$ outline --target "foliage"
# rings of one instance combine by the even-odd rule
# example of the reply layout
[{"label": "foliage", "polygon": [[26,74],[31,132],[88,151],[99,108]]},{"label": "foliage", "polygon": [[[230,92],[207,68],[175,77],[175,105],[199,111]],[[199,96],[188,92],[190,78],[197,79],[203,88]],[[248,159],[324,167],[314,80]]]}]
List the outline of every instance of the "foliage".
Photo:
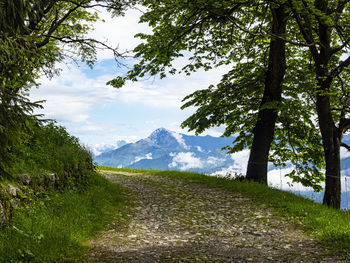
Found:
[{"label": "foliage", "polygon": [[[189,74],[200,69],[208,70],[214,67],[225,65],[232,68],[223,77],[219,84],[191,94],[184,99],[185,103],[182,108],[196,106],[198,110],[181,125],[199,133],[211,127],[225,125],[223,136],[237,135],[233,145],[225,149],[232,153],[251,146],[259,111],[272,108],[278,111],[275,140],[272,145],[270,160],[276,165],[283,166],[290,161],[296,166],[296,172],[289,174],[294,180],[313,187],[317,191],[321,189],[320,183],[325,179],[320,170],[325,167],[321,141],[318,128],[312,120],[315,113],[312,97],[305,90],[305,86],[315,87],[315,82],[310,80],[310,75],[314,77],[314,71],[307,63],[304,51],[292,45],[287,48],[287,70],[283,88],[283,102],[268,102],[261,108],[261,100],[264,92],[269,53],[270,42],[276,36],[271,36],[271,24],[272,16],[270,7],[285,3],[285,1],[277,1],[273,4],[267,1],[234,2],[230,1],[172,1],[164,0],[155,2],[145,0],[139,2],[149,8],[141,18],[141,22],[148,22],[153,29],[153,34],[137,34],[145,41],[134,50],[140,60],[124,78],[118,77],[108,83],[118,88],[128,80],[135,81],[147,75],[160,74],[161,79],[167,75],[182,72]],[[291,18],[287,24],[287,38],[294,34],[296,25]],[[186,64],[181,69],[176,68],[174,63],[178,57],[183,57]]]},{"label": "foliage", "polygon": [[0,47],[2,51],[0,57],[0,100],[1,106],[0,133],[1,137],[0,158],[0,177],[4,177],[12,157],[10,153],[12,147],[24,142],[29,128],[27,124],[28,120],[33,119],[33,109],[39,106],[38,102],[32,104],[24,95],[30,86],[37,85],[36,80],[43,73],[50,77],[60,71],[54,66],[65,58],[80,59],[91,67],[96,59],[96,48],[110,49],[116,57],[121,55],[114,49],[105,44],[94,39],[87,38],[86,34],[92,29],[92,25],[98,18],[97,14],[92,7],[103,7],[113,11],[115,15],[121,15],[125,7],[129,5],[129,1],[123,0],[103,0],[98,1],[84,0],[75,1],[65,0],[54,1],[40,0],[0,0]]},{"label": "foliage", "polygon": [[[246,59],[253,59],[259,50],[251,48],[256,38],[252,35],[243,33],[239,26],[245,27],[248,23],[252,30],[258,33],[262,30],[267,30],[265,21],[260,20],[268,9],[266,4],[259,6],[255,0],[251,3],[213,0],[207,1],[191,1],[181,0],[175,1],[163,0],[159,1],[145,0],[135,1],[148,8],[141,17],[140,22],[148,23],[153,29],[153,34],[141,34],[135,35],[145,41],[135,48],[135,57],[141,59],[124,79],[134,81],[149,74],[153,75],[160,74],[160,77],[165,77],[168,73],[173,74],[183,72],[190,74],[202,68],[206,70],[222,65],[226,65]],[[172,62],[180,57],[186,58],[186,64],[180,69]],[[259,47],[264,48],[268,47],[268,37],[259,38]],[[110,83],[118,87],[123,83],[119,77]]]},{"label": "foliage", "polygon": [[0,164],[0,178],[4,180],[6,173],[8,178],[9,176],[7,172],[6,172],[14,163],[15,156],[11,150],[12,146],[17,145],[18,147],[18,143],[26,139],[30,130],[30,123],[32,123],[34,118],[31,114],[34,107],[38,107],[37,103],[31,103],[24,97],[18,94],[13,95],[13,92],[9,90],[0,90],[0,102],[1,100],[0,109]]},{"label": "foliage", "polygon": [[347,132],[350,128],[350,108],[348,78],[348,72],[350,64],[350,56],[348,56],[350,36],[348,25],[350,21],[349,10],[350,12],[350,6],[348,1],[332,1],[318,0],[316,1],[289,1],[290,7],[294,18],[298,26],[297,28],[302,36],[301,40],[307,45],[311,62],[315,72],[314,76],[314,80],[317,84],[313,90],[313,94],[317,111],[318,122],[322,138],[326,164],[326,183],[324,199],[324,203],[332,207],[339,208],[341,187],[340,178],[340,146],[344,146],[350,150],[350,146],[342,142],[343,134]]},{"label": "foliage", "polygon": [[33,204],[28,207],[15,211],[15,215],[10,225],[0,231],[0,262],[71,262],[85,251],[84,241],[104,228],[111,220],[116,220],[121,224],[126,221],[123,219],[125,210],[124,205],[125,200],[120,193],[121,189],[95,173],[89,180],[86,188],[82,191],[78,189],[72,190],[67,189],[60,193],[54,192],[47,194],[47,196],[38,200]]},{"label": "foliage", "polygon": [[[268,102],[265,107],[276,107],[279,114],[275,130],[275,138],[271,146],[270,161],[277,166],[285,166],[287,162],[291,162],[297,168],[288,175],[296,182],[300,182],[306,186],[311,186],[317,191],[322,190],[320,183],[325,179],[320,169],[324,168],[324,155],[318,128],[313,120],[314,111],[312,97],[306,93],[302,93],[301,87],[307,86],[311,87],[315,84],[307,76],[312,75],[303,59],[289,57],[287,61],[288,70],[283,83],[282,101],[278,106]],[[209,128],[215,126],[225,125],[223,136],[237,135],[233,145],[224,148],[230,153],[240,151],[251,146],[253,138],[253,131],[257,118],[257,113],[259,109],[259,103],[264,87],[264,79],[266,66],[260,57],[252,61],[242,62],[235,65],[231,71],[224,75],[220,83],[216,86],[211,85],[209,88],[197,91],[184,98],[185,103],[182,109],[193,106],[197,107],[196,112],[183,122],[182,126],[200,133]],[[294,50],[288,49],[289,54]]]}]

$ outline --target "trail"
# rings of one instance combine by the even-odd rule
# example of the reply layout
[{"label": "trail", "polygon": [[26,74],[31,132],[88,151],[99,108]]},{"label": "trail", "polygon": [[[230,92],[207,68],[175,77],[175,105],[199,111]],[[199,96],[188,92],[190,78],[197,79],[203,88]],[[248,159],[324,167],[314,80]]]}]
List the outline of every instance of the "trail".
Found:
[{"label": "trail", "polygon": [[326,249],[289,222],[273,215],[268,208],[258,207],[249,199],[239,194],[216,188],[210,188],[204,185],[196,183],[186,183],[182,180],[164,176],[144,175],[133,173],[121,173],[105,172],[105,176],[111,181],[125,188],[125,192],[133,203],[128,227],[122,228],[117,224],[112,226],[90,242],[90,250],[86,258],[86,262],[347,262],[335,257],[329,256]]}]

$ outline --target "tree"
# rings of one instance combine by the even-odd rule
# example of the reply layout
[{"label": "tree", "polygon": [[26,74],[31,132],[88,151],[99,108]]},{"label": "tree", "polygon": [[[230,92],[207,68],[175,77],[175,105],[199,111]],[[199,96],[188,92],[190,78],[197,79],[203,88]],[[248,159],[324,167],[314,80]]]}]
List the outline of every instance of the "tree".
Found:
[{"label": "tree", "polygon": [[[308,94],[315,103],[320,131],[322,138],[324,159],[326,167],[326,184],[324,200],[324,204],[336,208],[340,207],[340,157],[339,150],[341,145],[350,149],[342,140],[343,134],[350,129],[349,110],[349,97],[348,74],[350,62],[350,57],[344,57],[349,47],[350,38],[347,27],[349,20],[349,7],[347,1],[293,1],[287,1],[298,26],[291,27],[291,33],[284,40],[299,47],[296,56],[300,58],[299,63],[306,72],[302,74],[316,80],[305,85],[296,78],[293,82],[300,88],[286,89],[300,95]],[[312,132],[307,139],[310,150],[298,150],[298,155],[303,152],[308,153],[309,157],[301,154],[305,166],[311,163],[315,164],[313,160],[305,162],[305,160],[310,160],[310,156],[315,157],[318,151],[318,135]],[[289,132],[290,121],[282,121],[283,127]],[[313,68],[309,70],[305,62],[313,60]],[[315,166],[320,168],[322,160],[318,158]],[[297,67],[291,68],[287,69],[295,74]],[[313,116],[309,113],[307,118],[303,118],[304,122]],[[306,104],[304,109],[309,109],[312,104]],[[313,169],[315,173],[321,174],[318,169]],[[312,128],[313,124],[309,123],[308,127]],[[277,140],[284,140],[280,136]],[[288,146],[293,148],[293,143]],[[308,131],[315,130],[307,128]],[[309,48],[309,54],[306,53]],[[282,118],[285,119],[285,113]],[[289,40],[296,39],[296,41]]]},{"label": "tree", "polygon": [[[322,190],[320,183],[324,181],[324,177],[321,171],[324,167],[324,157],[319,130],[312,119],[315,114],[312,95],[302,91],[307,87],[314,85],[312,78],[314,74],[307,60],[303,57],[298,57],[296,48],[290,44],[287,50],[287,70],[283,84],[281,100],[278,106],[278,115],[276,121],[274,139],[271,145],[269,160],[276,166],[285,166],[287,162],[291,162],[296,169],[287,175],[295,181],[307,186],[313,187],[315,191]],[[259,110],[259,105],[265,85],[266,71],[268,67],[266,56],[264,51],[253,60],[248,60],[237,64],[231,71],[224,75],[220,83],[216,86],[211,85],[209,88],[197,91],[184,98],[185,103],[182,108],[193,106],[197,108],[196,112],[183,122],[183,126],[195,130],[199,133],[210,127],[222,125],[226,126],[224,136],[237,135],[234,145],[225,148],[231,153],[243,150],[252,144],[254,127]],[[240,88],[244,86],[244,92]]]},{"label": "tree", "polygon": [[[189,58],[189,62],[182,70],[188,74],[200,68],[208,70],[213,67],[228,64],[239,63],[244,59],[255,59],[259,51],[252,51],[251,47],[258,45],[262,48],[268,48],[267,37],[257,37],[247,31],[259,33],[271,25],[272,34],[279,35],[284,34],[286,29],[286,14],[284,6],[270,6],[271,12],[267,12],[270,5],[254,1],[249,3],[226,1],[179,1],[175,2],[167,1],[141,1],[142,4],[148,7],[149,11],[141,17],[141,21],[148,22],[154,29],[154,35],[138,35],[148,43],[139,45],[136,49],[136,57],[142,57],[141,61],[128,74],[128,79],[135,80],[139,77],[143,77],[147,73],[153,75],[158,74],[162,77],[166,77],[166,69],[173,75],[177,70],[172,66],[171,61],[178,57],[183,56],[184,51],[190,51],[193,56]],[[250,157],[247,174],[248,179],[267,184],[267,168],[269,151],[273,136],[277,113],[275,107],[270,105],[280,101],[281,95],[281,83],[284,76],[285,66],[284,43],[280,38],[275,38],[271,41],[269,57],[269,64],[266,70],[264,94],[259,107],[255,125]],[[243,97],[248,87],[240,87],[241,91],[239,96]],[[124,82],[117,79],[109,83],[116,85]],[[189,125],[190,128],[201,132],[202,130]],[[273,20],[272,24],[266,21]]]},{"label": "tree", "polygon": [[[257,121],[253,130],[254,136],[249,157],[246,178],[261,183],[267,184],[267,172],[268,160],[271,144],[274,138],[274,133],[276,121],[278,113],[278,105],[280,104],[282,95],[282,82],[284,78],[286,67],[285,40],[278,37],[272,37],[270,41],[268,65],[265,75],[264,92],[260,103],[260,107],[258,113]],[[286,34],[287,20],[288,16],[285,4],[275,7],[272,3],[271,8],[272,19],[271,26],[271,34],[278,36],[282,36]]]},{"label": "tree", "polygon": [[[224,136],[240,133],[230,151],[236,151],[248,146],[251,150],[247,172],[247,178],[261,183],[267,184],[267,167],[270,147],[274,137],[276,119],[281,106],[282,83],[286,69],[285,47],[289,10],[284,0],[273,3],[266,1],[237,2],[233,1],[140,1],[144,5],[148,7],[148,11],[141,18],[141,22],[148,22],[153,28],[153,35],[138,34],[146,42],[135,48],[136,56],[141,58],[140,62],[129,72],[126,78],[117,78],[109,83],[115,86],[121,86],[127,78],[134,81],[148,74],[153,75],[158,74],[162,77],[166,76],[167,70],[174,75],[178,70],[172,66],[172,61],[178,57],[183,56],[185,51],[190,51],[191,56],[187,65],[181,69],[188,74],[200,68],[207,70],[217,66],[233,64],[234,69],[224,76],[220,87],[216,90],[212,87],[205,91],[195,93],[186,99],[192,99],[184,107],[195,105],[201,107],[196,113],[184,122],[184,126],[200,132],[213,125],[228,124]],[[300,166],[302,171],[311,170],[310,157]],[[319,159],[316,160],[314,167],[320,167]],[[321,178],[318,173],[314,181],[319,182]],[[286,148],[285,153],[293,154]],[[294,158],[296,163],[299,158]],[[229,82],[234,78],[235,82]]]},{"label": "tree", "polygon": [[121,14],[131,1],[121,0],[105,0],[101,1],[81,0],[77,1],[63,0],[54,1],[50,0],[0,0],[0,47],[2,51],[0,58],[0,139],[0,176],[6,175],[8,166],[13,158],[10,148],[26,139],[31,121],[36,116],[32,116],[33,109],[40,104],[29,102],[25,95],[29,87],[36,84],[36,80],[40,74],[44,73],[50,77],[59,72],[55,67],[55,63],[69,57],[74,59],[78,57],[91,66],[96,58],[96,48],[108,48],[113,51],[116,57],[120,56],[116,49],[111,48],[99,41],[84,37],[91,30],[91,24],[99,18],[92,8],[98,6],[110,9],[117,15]]},{"label": "tree", "polygon": [[326,182],[325,193],[323,203],[331,207],[340,209],[340,195],[341,191],[340,176],[340,145],[350,149],[349,146],[342,142],[342,137],[350,128],[350,109],[348,77],[350,58],[347,54],[349,50],[350,36],[349,26],[350,18],[350,5],[348,1],[328,1],[324,0],[308,1],[299,1],[289,0],[289,4],[293,12],[294,17],[298,23],[299,29],[303,39],[309,47],[309,50],[315,71],[316,81],[317,85],[313,91],[316,102],[318,121],[322,137],[326,166]]}]

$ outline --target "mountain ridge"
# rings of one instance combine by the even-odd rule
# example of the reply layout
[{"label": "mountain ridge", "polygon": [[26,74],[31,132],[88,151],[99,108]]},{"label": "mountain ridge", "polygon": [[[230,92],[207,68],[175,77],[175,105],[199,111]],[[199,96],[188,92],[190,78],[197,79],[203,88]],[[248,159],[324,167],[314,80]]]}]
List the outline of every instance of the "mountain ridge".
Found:
[{"label": "mountain ridge", "polygon": [[170,131],[164,128],[158,128],[146,138],[133,143],[126,144],[119,148],[100,154],[94,158],[99,165],[123,168],[135,168],[169,170],[175,170],[203,172],[220,170],[223,166],[222,163],[232,164],[232,158],[220,149],[233,143],[234,137],[225,138],[221,137],[205,136],[199,136],[187,135]]},{"label": "mountain ridge", "polygon": [[[227,138],[221,137],[214,137],[209,135],[201,136],[187,135],[168,130],[164,128],[158,128],[147,137],[139,140],[133,143],[128,143],[124,142],[121,146],[114,149],[105,148],[108,150],[98,155],[93,156],[98,165],[123,168],[152,169],[161,170],[176,170],[198,172],[207,174],[220,173],[218,174],[235,173],[244,173],[249,154],[248,150],[234,154],[228,154],[220,149],[228,145],[231,145],[235,138],[232,136]],[[341,168],[343,175],[350,176],[350,153],[342,150]],[[270,164],[269,170],[278,169]],[[349,141],[350,137],[349,135],[343,139]]]}]

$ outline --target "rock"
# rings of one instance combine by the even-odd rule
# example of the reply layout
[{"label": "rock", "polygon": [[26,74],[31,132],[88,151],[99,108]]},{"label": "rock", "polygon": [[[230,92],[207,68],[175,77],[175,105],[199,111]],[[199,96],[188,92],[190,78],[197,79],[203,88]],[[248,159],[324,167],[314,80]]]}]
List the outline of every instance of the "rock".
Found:
[{"label": "rock", "polygon": [[17,197],[17,195],[20,191],[20,188],[17,186],[16,186],[9,184],[7,187],[7,192],[13,197]]},{"label": "rock", "polygon": [[5,225],[7,222],[8,221],[6,215],[5,210],[2,204],[0,202],[0,226],[3,225]]},{"label": "rock", "polygon": [[32,180],[32,176],[28,174],[17,174],[16,176],[21,183],[25,185],[29,185],[30,184]]},{"label": "rock", "polygon": [[9,200],[11,207],[15,208],[19,206],[21,203],[20,199],[18,198],[13,198]]},{"label": "rock", "polygon": [[52,173],[48,174],[48,180],[47,185],[49,186],[53,186],[57,185],[59,178],[59,176],[55,173]]},{"label": "rock", "polygon": [[[8,224],[10,221],[12,213],[12,209],[11,198],[9,201],[9,194],[4,189],[0,189],[1,190],[0,201],[0,227],[1,227]],[[15,199],[14,197],[13,199]]]}]

